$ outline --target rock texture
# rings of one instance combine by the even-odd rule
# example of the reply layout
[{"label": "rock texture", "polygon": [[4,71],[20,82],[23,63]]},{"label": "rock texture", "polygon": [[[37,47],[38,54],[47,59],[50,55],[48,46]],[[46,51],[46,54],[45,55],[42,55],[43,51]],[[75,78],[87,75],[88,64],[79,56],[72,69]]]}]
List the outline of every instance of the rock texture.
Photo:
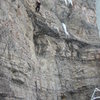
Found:
[{"label": "rock texture", "polygon": [[[41,8],[39,13],[35,13],[35,0],[0,0],[0,100],[90,100],[92,94],[95,87],[100,87],[100,45],[100,41],[99,37],[98,30],[96,23],[95,4],[95,0],[72,0],[72,5],[68,3],[66,4],[64,0],[41,0]],[[61,23],[65,23],[69,35],[67,37]]]}]

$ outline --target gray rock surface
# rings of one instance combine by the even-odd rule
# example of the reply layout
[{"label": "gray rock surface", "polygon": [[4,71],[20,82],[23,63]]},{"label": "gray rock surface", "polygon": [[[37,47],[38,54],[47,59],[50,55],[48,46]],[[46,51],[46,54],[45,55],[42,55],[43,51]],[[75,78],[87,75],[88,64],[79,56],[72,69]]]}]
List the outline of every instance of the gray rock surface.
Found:
[{"label": "gray rock surface", "polygon": [[99,32],[99,38],[100,36],[100,9],[99,11],[100,4],[100,0],[96,0],[96,13],[97,21]]},{"label": "gray rock surface", "polygon": [[[70,5],[68,2],[67,6],[63,0],[41,0],[41,8],[39,13],[35,13],[35,0],[0,0],[0,100],[90,100],[92,94],[95,88],[96,87],[100,88],[100,42],[97,25],[96,25],[95,2],[95,0],[72,0],[74,4]],[[65,23],[67,30],[70,35],[68,36],[66,35],[62,26],[62,23]]]}]

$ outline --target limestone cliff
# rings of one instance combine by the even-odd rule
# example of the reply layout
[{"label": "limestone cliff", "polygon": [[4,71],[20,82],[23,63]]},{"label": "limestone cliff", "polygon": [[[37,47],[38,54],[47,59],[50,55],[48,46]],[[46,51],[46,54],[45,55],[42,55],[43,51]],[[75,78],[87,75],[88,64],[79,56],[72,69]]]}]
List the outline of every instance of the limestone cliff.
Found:
[{"label": "limestone cliff", "polygon": [[95,88],[96,87],[100,88],[100,41],[96,22],[95,5],[95,0],[72,0],[72,2],[69,0],[41,0],[41,8],[39,13],[35,13],[35,0],[0,0],[0,100],[90,100],[92,94]]}]

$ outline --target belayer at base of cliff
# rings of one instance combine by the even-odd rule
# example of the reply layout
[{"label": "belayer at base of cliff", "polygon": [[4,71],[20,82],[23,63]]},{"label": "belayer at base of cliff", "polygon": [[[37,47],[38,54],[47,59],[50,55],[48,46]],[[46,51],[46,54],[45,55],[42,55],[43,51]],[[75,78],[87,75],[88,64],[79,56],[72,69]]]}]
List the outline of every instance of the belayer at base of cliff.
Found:
[{"label": "belayer at base of cliff", "polygon": [[41,3],[40,0],[37,0],[36,3],[36,9],[35,7],[36,12],[39,12],[40,11],[40,7]]}]

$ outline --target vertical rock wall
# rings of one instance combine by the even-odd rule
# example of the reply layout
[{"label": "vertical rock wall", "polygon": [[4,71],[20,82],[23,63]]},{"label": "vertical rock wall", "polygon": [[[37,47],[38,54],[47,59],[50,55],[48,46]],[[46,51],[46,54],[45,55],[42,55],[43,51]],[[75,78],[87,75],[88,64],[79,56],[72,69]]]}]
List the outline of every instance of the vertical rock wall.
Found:
[{"label": "vertical rock wall", "polygon": [[99,8],[100,2],[99,0],[96,0],[96,9],[97,21],[99,32],[99,38],[100,36],[100,18],[99,15],[100,17],[100,12]]},{"label": "vertical rock wall", "polygon": [[[0,0],[0,100],[90,100],[92,94],[95,87],[99,88],[100,78],[100,47],[98,35],[98,31],[96,23],[95,6],[95,0],[72,0],[72,4],[68,3],[67,5],[64,0],[41,0],[41,8],[39,13],[35,13],[35,0]],[[69,36],[66,34],[63,28],[62,23],[64,23],[69,34]]]}]

